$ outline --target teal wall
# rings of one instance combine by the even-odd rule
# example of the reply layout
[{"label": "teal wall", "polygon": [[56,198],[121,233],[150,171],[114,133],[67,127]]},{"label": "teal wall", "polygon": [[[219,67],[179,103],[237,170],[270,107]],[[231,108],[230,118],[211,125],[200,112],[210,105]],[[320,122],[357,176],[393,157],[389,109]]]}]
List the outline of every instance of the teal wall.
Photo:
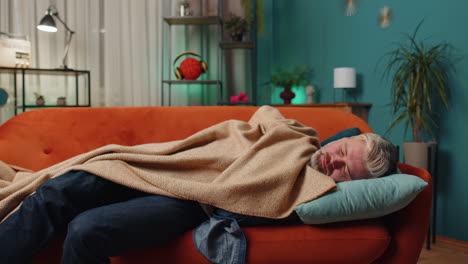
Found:
[{"label": "teal wall", "polygon": [[[349,101],[373,103],[368,122],[377,134],[385,134],[389,126],[390,114],[390,88],[389,81],[382,80],[379,59],[388,51],[394,48],[393,43],[402,39],[402,33],[411,33],[423,18],[424,22],[418,35],[430,42],[448,41],[455,48],[453,54],[466,57],[455,61],[456,72],[451,78],[451,106],[449,110],[440,112],[440,127],[436,130],[438,143],[437,184],[437,235],[468,242],[468,174],[465,167],[468,159],[468,90],[465,86],[468,82],[468,35],[466,31],[468,24],[468,0],[452,0],[448,1],[432,0],[409,1],[405,0],[365,0],[357,1],[357,15],[349,17],[344,15],[343,6],[344,0],[273,0],[264,2],[265,31],[259,37],[258,55],[259,105],[271,103],[270,86],[265,84],[268,80],[272,71],[279,66],[288,67],[299,65],[308,65],[314,72],[311,80],[319,89],[319,103],[330,103],[334,101],[333,86],[333,67],[355,67],[358,73],[358,87],[352,96],[347,97]],[[381,29],[377,24],[379,11],[385,5],[389,5],[393,12],[392,24],[387,29]],[[398,127],[386,136],[397,145],[401,145],[403,141],[411,140],[410,132],[404,135],[404,127]]]}]

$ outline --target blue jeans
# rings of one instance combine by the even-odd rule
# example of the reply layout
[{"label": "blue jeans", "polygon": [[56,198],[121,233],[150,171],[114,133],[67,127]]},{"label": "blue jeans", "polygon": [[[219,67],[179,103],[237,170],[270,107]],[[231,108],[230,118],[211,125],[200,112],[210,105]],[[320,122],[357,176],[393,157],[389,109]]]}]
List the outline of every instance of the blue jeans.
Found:
[{"label": "blue jeans", "polygon": [[[146,193],[117,184],[83,171],[73,171],[47,181],[38,187],[35,193],[26,198],[20,208],[3,222],[0,226],[0,263],[16,264],[27,263],[58,234],[66,232],[62,264],[84,263],[89,264],[100,264],[109,263],[109,256],[117,256],[129,251],[158,245],[194,228],[209,218],[197,202],[186,200],[182,200]],[[241,215],[225,211],[217,208],[214,213],[236,219],[241,226],[264,225],[282,223],[300,223],[299,219],[295,213],[286,219],[272,219]]]},{"label": "blue jeans", "polygon": [[146,193],[122,186],[83,171],[73,171],[56,178],[47,181],[38,188],[34,194],[26,198],[20,208],[0,225],[0,263],[16,264],[27,263],[59,233],[67,232],[62,263],[68,264],[77,263],[96,264],[109,263],[109,256],[119,255],[125,252],[161,244],[174,237],[192,229],[208,218],[197,202],[185,200],[180,200]]}]

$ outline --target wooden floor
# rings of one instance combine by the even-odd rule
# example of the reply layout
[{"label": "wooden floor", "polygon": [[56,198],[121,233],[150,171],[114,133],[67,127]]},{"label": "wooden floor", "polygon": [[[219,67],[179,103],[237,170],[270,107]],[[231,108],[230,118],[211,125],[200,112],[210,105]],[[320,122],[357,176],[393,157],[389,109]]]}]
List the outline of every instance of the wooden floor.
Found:
[{"label": "wooden floor", "polygon": [[422,251],[419,259],[418,264],[468,264],[468,243],[462,242],[452,241],[445,239],[437,239],[435,244],[431,244],[431,250],[426,250],[426,243],[424,243],[424,247]]}]

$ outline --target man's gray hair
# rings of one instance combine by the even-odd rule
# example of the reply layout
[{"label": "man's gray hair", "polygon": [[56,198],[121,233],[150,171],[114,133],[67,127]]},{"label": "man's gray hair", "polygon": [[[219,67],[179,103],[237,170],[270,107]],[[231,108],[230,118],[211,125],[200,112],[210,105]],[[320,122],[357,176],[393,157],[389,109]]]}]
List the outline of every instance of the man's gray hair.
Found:
[{"label": "man's gray hair", "polygon": [[366,133],[355,136],[358,138],[364,140],[366,144],[367,154],[367,159],[366,166],[370,174],[371,178],[375,178],[392,174],[396,173],[397,169],[398,155],[398,150],[392,143],[381,136],[373,133]]}]

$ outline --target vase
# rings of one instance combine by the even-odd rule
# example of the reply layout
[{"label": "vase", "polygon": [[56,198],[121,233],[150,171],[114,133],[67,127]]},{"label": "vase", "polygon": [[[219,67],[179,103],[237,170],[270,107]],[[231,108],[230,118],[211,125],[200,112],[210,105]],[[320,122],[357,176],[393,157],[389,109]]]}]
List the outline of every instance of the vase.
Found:
[{"label": "vase", "polygon": [[283,100],[285,105],[286,104],[291,104],[291,100],[295,97],[295,94],[292,92],[291,87],[284,87],[284,91],[280,94],[280,96]]}]

